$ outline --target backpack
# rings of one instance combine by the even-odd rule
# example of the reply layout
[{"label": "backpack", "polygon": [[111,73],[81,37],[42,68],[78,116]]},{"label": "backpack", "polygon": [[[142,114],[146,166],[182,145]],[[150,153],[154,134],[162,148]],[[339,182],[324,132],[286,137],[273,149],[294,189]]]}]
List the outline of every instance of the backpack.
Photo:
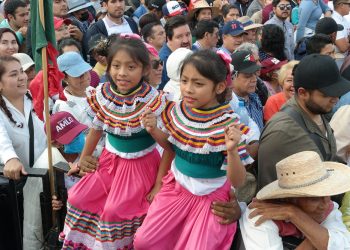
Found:
[{"label": "backpack", "polygon": [[306,53],[306,49],[307,39],[308,41],[309,37],[303,37],[303,38],[299,40],[295,48],[294,52],[294,56],[295,60],[299,60],[300,61],[303,57],[307,55]]}]

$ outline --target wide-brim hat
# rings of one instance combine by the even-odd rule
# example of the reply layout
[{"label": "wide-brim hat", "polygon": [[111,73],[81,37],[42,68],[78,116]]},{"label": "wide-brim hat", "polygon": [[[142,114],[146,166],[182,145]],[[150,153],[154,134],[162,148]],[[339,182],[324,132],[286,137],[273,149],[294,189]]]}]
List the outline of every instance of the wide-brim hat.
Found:
[{"label": "wide-brim hat", "polygon": [[282,160],[276,164],[277,176],[278,180],[271,183],[266,186],[257,193],[257,198],[261,200],[298,197],[321,197],[337,195],[346,192],[350,190],[350,168],[344,164],[333,162],[322,162],[319,155],[315,152],[311,151],[304,151],[292,155]]},{"label": "wide-brim hat", "polygon": [[87,8],[94,5],[93,4],[93,3],[88,0],[69,0],[68,2],[67,0],[68,7],[69,9],[67,13],[69,14],[77,11],[83,9]]},{"label": "wide-brim hat", "polygon": [[243,17],[239,17],[237,20],[241,22],[243,25],[245,31],[259,28],[263,26],[262,24],[258,24],[253,22],[248,16],[241,16]]},{"label": "wide-brim hat", "polygon": [[196,1],[193,5],[193,8],[189,11],[188,15],[188,19],[190,20],[194,18],[195,13],[202,9],[207,9],[207,8],[211,9],[212,13],[212,17],[218,16],[219,12],[219,9],[217,7],[211,6],[209,5],[207,1],[203,0],[198,0],[200,1]]}]

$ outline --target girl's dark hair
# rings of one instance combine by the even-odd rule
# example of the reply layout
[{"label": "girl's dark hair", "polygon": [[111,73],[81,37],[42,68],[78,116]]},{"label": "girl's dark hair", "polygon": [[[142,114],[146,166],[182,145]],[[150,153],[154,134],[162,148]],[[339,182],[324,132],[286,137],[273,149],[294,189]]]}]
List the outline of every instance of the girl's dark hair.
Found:
[{"label": "girl's dark hair", "polygon": [[223,18],[224,17],[226,17],[232,8],[233,9],[237,9],[239,11],[238,7],[230,4],[225,4],[222,8],[221,10]]},{"label": "girl's dark hair", "polygon": [[[193,65],[200,74],[206,78],[212,81],[215,85],[226,80],[227,74],[229,74],[227,67],[224,61],[214,52],[210,50],[199,50],[186,58],[183,62],[180,69],[180,76],[182,76],[183,71],[186,65]],[[222,103],[226,102],[226,98],[228,89],[227,87],[224,92],[217,96],[218,103]]]},{"label": "girl's dark hair", "polygon": [[12,30],[8,28],[0,28],[0,39],[2,39],[3,34],[8,32],[13,34],[15,38],[18,45],[19,47],[20,45],[20,43],[15,32]]},{"label": "girl's dark hair", "polygon": [[272,56],[282,61],[287,59],[284,51],[285,43],[285,39],[283,30],[278,26],[274,24],[267,24],[263,26],[262,32],[261,47],[264,52],[272,54]]},{"label": "girl's dark hair", "polygon": [[[6,72],[6,68],[5,65],[10,62],[16,61],[16,62],[20,63],[20,61],[16,58],[12,56],[0,56],[0,79],[2,79],[2,77],[5,73]],[[0,91],[0,109],[4,112],[11,122],[17,126],[17,122],[13,119],[12,114],[8,108],[5,101],[2,96],[1,89]],[[26,94],[26,95],[31,101],[32,99],[32,98],[28,91]]]},{"label": "girl's dark hair", "polygon": [[[111,67],[112,61],[116,53],[122,50],[127,52],[134,61],[142,63],[143,69],[151,67],[150,66],[150,62],[149,53],[142,40],[136,38],[130,37],[121,37],[118,35],[114,36],[109,37],[108,47],[107,60],[107,69],[106,71],[108,76]],[[109,76],[110,80],[112,79]]]}]

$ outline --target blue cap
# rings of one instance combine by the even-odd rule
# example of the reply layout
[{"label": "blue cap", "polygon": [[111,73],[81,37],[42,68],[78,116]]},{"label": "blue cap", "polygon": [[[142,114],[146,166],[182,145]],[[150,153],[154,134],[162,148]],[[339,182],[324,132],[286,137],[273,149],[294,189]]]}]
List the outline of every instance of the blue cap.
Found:
[{"label": "blue cap", "polygon": [[57,63],[60,71],[62,72],[66,72],[69,76],[74,77],[78,77],[82,75],[86,72],[91,70],[92,68],[89,64],[85,62],[79,53],[75,52],[66,52],[57,58]]},{"label": "blue cap", "polygon": [[225,35],[229,34],[230,35],[235,36],[242,35],[240,34],[245,33],[244,28],[242,23],[236,20],[235,20],[227,22],[223,27],[222,32]]}]

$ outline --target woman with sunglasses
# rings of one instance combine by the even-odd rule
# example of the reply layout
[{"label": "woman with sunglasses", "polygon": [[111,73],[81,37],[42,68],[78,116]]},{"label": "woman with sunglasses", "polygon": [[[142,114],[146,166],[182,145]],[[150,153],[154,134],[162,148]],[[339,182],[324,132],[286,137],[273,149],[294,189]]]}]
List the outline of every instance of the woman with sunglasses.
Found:
[{"label": "woman with sunglasses", "polygon": [[314,35],[317,22],[320,18],[323,13],[325,17],[331,17],[332,13],[331,9],[325,4],[323,0],[302,0],[299,6],[299,21],[296,32],[296,42],[298,42],[301,38],[305,37],[309,37],[313,35]]},{"label": "woman with sunglasses", "polygon": [[161,81],[163,66],[163,62],[160,60],[158,52],[153,46],[146,43],[145,44],[148,50],[150,58],[150,62],[151,68],[146,80],[151,86],[157,89]]}]

